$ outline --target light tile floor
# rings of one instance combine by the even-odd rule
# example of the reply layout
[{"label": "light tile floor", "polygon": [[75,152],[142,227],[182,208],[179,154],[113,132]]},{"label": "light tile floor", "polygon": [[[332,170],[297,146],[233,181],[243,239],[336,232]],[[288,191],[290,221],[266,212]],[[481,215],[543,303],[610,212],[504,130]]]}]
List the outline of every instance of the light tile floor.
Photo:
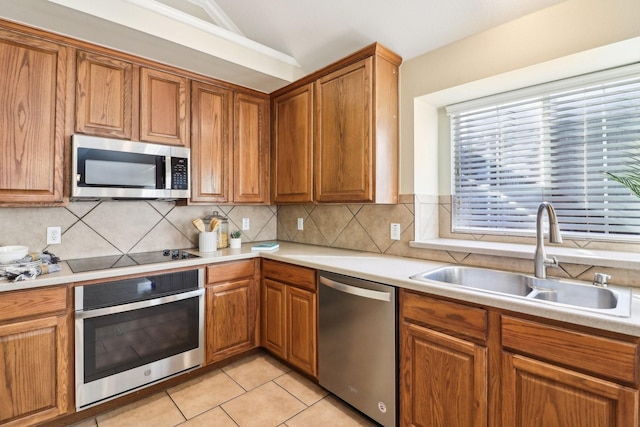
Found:
[{"label": "light tile floor", "polygon": [[151,396],[145,399],[77,423],[72,427],[124,427],[128,426],[143,427],[201,427],[305,427],[328,426],[335,427],[372,426],[376,424],[321,388],[264,353],[260,353],[240,360],[215,371],[210,372],[190,381]]}]

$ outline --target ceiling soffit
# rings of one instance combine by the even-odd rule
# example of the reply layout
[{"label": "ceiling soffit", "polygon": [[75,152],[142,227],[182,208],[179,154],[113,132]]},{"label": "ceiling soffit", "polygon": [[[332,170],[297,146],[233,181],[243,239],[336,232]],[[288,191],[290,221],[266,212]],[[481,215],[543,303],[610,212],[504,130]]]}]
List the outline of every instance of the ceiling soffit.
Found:
[{"label": "ceiling soffit", "polygon": [[47,0],[50,2],[118,24],[223,60],[251,70],[289,82],[295,81],[305,74],[295,59],[290,56],[244,37],[238,29],[213,0],[188,0],[201,8],[211,17],[212,23],[171,6],[180,4],[169,0],[160,1],[148,0]]}]

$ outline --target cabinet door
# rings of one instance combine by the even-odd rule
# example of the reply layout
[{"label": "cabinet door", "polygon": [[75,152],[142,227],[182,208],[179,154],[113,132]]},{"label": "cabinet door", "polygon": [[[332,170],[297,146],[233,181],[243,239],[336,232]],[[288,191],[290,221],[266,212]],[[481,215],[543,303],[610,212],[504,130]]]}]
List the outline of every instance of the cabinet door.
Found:
[{"label": "cabinet door", "polygon": [[372,71],[373,60],[371,57],[318,79],[315,84],[316,105],[314,175],[315,185],[315,199],[320,202],[373,202],[372,95],[373,86]]},{"label": "cabinet door", "polygon": [[638,392],[620,385],[532,359],[503,352],[502,392],[503,396],[502,403],[503,425],[526,427],[541,426],[576,427],[618,427],[638,425]]},{"label": "cabinet door", "polygon": [[217,362],[230,356],[255,347],[257,343],[255,335],[256,331],[257,305],[257,283],[252,279],[244,279],[223,284],[206,287],[206,333],[207,337],[206,350],[207,363]]},{"label": "cabinet door", "polygon": [[66,48],[52,43],[0,29],[0,97],[0,191],[0,204],[7,204],[29,202],[52,204],[63,202],[63,183],[65,112],[67,85],[68,52]]},{"label": "cabinet door", "polygon": [[229,203],[229,199],[230,180],[233,169],[230,136],[232,113],[231,107],[232,97],[231,91],[223,88],[198,82],[192,82],[192,131],[191,148],[192,170],[192,192],[191,201],[196,202],[219,203]]},{"label": "cabinet door", "polygon": [[27,321],[0,326],[0,400],[0,424],[15,425],[33,425],[66,413],[68,406],[68,379],[70,366],[68,354],[70,350],[67,340],[68,335],[66,317],[50,317],[41,319]]},{"label": "cabinet door", "polygon": [[262,290],[262,302],[261,311],[262,315],[261,330],[262,337],[261,341],[261,345],[283,359],[286,359],[286,332],[284,320],[285,318],[285,291],[286,285],[270,279],[264,279]]},{"label": "cabinet door", "polygon": [[268,100],[240,93],[234,93],[234,134],[233,155],[234,163],[233,186],[234,202],[241,203],[268,203],[269,146],[268,115]]},{"label": "cabinet door", "polygon": [[141,68],[140,87],[140,139],[144,141],[183,146],[189,146],[189,122],[188,115],[189,95],[187,81],[185,77],[146,68]]},{"label": "cabinet door", "polygon": [[416,325],[404,322],[401,327],[400,398],[402,426],[478,427],[487,425],[487,351],[485,347]]},{"label": "cabinet door", "polygon": [[300,202],[309,203],[313,201],[312,194],[312,173],[313,169],[312,158],[313,124],[313,85],[309,84],[277,97],[273,103],[273,127],[272,168],[271,172],[272,182],[272,201],[276,203],[283,203]]},{"label": "cabinet door", "polygon": [[287,356],[287,360],[294,365],[300,368],[312,376],[317,377],[317,355],[316,344],[317,340],[316,331],[316,293],[290,286],[286,286],[286,306]]},{"label": "cabinet door", "polygon": [[77,59],[76,108],[76,132],[100,136],[113,137],[128,139],[132,137],[133,76],[133,64],[116,59],[87,52],[78,52]]}]

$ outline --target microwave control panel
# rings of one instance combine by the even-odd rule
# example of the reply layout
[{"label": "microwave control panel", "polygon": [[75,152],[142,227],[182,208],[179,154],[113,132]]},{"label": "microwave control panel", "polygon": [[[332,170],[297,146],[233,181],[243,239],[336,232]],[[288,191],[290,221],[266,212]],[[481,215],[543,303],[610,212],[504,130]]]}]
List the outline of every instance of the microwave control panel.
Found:
[{"label": "microwave control panel", "polygon": [[171,157],[171,189],[182,190],[188,190],[188,158],[183,158]]}]

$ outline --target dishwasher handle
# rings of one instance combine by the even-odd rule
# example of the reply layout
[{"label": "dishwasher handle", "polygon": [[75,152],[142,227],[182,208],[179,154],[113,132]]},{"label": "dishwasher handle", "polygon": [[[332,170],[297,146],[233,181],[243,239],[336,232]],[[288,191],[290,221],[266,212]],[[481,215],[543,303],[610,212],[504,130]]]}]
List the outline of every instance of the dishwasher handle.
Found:
[{"label": "dishwasher handle", "polygon": [[366,298],[389,302],[391,301],[391,293],[387,292],[372,290],[354,286],[335,281],[330,279],[326,277],[320,276],[320,283],[331,288],[341,292]]}]

